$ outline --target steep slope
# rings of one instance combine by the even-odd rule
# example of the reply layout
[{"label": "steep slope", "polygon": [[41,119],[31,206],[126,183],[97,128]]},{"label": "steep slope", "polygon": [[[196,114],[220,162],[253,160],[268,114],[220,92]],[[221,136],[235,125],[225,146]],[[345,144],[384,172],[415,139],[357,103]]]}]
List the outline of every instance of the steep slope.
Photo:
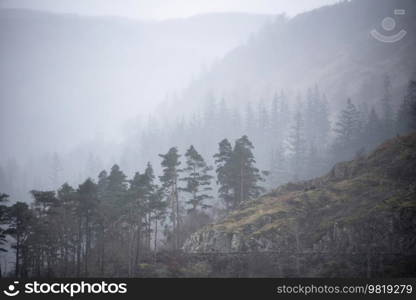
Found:
[{"label": "steep slope", "polygon": [[[298,253],[304,255],[326,254],[337,255],[329,260],[320,258],[315,264],[303,260],[304,275],[317,275],[330,274],[334,270],[325,265],[331,264],[339,266],[344,263],[347,267],[335,275],[356,275],[361,261],[354,262],[349,255],[357,256],[372,261],[372,268],[380,268],[379,258],[387,265],[392,265],[399,256],[406,267],[413,268],[411,272],[394,269],[395,274],[408,274],[415,271],[416,239],[416,133],[407,136],[394,138],[381,145],[372,153],[349,162],[339,163],[325,176],[313,180],[297,183],[289,183],[258,199],[249,203],[226,218],[193,234],[185,243],[184,250],[193,253],[230,253],[238,252],[249,253],[270,252],[277,253],[281,256]],[[389,270],[384,270],[378,275],[385,275]],[[409,257],[413,257],[412,264]]]},{"label": "steep slope", "polygon": [[[191,86],[184,95],[184,101],[190,106],[196,99],[205,98],[209,91],[235,104],[247,101],[256,101],[266,98],[271,98],[275,92],[283,89],[294,97],[317,83],[326,94],[334,109],[345,103],[345,98],[350,97],[356,102],[365,102],[368,106],[379,100],[383,76],[387,73],[391,76],[394,98],[398,100],[402,98],[401,90],[416,68],[416,58],[415,54],[416,40],[412,33],[416,31],[416,2],[409,0],[355,0],[343,2],[304,13],[288,20],[277,18],[274,23],[267,26],[247,43],[231,52]],[[388,37],[402,30],[408,31],[403,39],[394,43],[383,43],[372,37],[370,32],[375,29]],[[387,17],[392,17],[395,21],[395,28],[389,32],[382,28],[382,21]],[[405,9],[405,15],[394,15],[394,9]]]}]

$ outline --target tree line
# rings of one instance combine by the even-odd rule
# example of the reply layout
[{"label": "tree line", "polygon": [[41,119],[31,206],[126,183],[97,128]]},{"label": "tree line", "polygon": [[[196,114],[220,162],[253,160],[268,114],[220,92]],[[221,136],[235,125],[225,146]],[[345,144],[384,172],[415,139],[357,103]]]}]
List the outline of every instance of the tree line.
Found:
[{"label": "tree line", "polygon": [[338,114],[335,120],[331,122],[328,117],[326,99],[320,95],[317,89],[310,93],[303,105],[298,106],[293,115],[291,124],[287,130],[287,136],[276,143],[270,163],[271,179],[272,186],[280,185],[289,181],[309,179],[324,174],[336,163],[340,161],[350,160],[357,156],[371,151],[383,141],[396,135],[406,134],[416,129],[415,117],[416,113],[416,81],[410,80],[397,112],[393,107],[393,102],[390,79],[387,75],[384,79],[382,96],[377,106],[355,105],[351,99],[347,99],[344,107]]},{"label": "tree line", "polygon": [[[379,143],[387,138],[406,131],[406,126],[401,116],[401,109],[408,109],[405,105],[397,106],[404,101],[396,90],[393,94],[389,76],[385,76],[378,89],[379,99],[371,104],[365,99],[350,99],[355,111],[350,111],[346,116],[355,115],[356,122],[352,119],[343,125],[339,124],[341,116],[339,111],[348,109],[347,99],[336,108],[317,85],[306,90],[302,94],[283,90],[263,97],[251,102],[240,102],[235,97],[225,99],[208,92],[206,99],[198,99],[199,109],[170,121],[150,117],[148,121],[142,120],[133,126],[129,126],[131,134],[122,144],[122,149],[111,155],[104,155],[101,149],[108,148],[103,146],[84,149],[66,155],[52,152],[38,159],[30,160],[26,162],[9,159],[0,163],[0,191],[5,191],[15,199],[30,200],[27,191],[32,189],[55,190],[64,179],[74,185],[85,178],[94,177],[103,169],[107,169],[116,161],[126,174],[133,176],[138,166],[144,165],[149,161],[154,165],[156,173],[160,173],[158,152],[174,145],[184,153],[191,142],[210,166],[214,164],[213,154],[216,150],[217,142],[227,137],[249,136],[251,141],[256,147],[253,152],[256,156],[257,166],[270,172],[265,185],[268,189],[289,181],[308,179],[324,174],[335,162],[353,158],[358,151],[370,151]],[[348,131],[342,134],[340,126],[359,129],[350,130],[355,135],[349,142]]]},{"label": "tree line", "polygon": [[128,179],[118,165],[114,165],[108,173],[104,170],[99,173],[96,181],[89,177],[75,189],[66,182],[56,191],[30,191],[34,201],[29,204],[21,202],[7,205],[8,195],[1,193],[0,219],[1,223],[0,242],[2,246],[0,251],[8,251],[4,244],[9,243],[14,250],[15,263],[13,275],[17,277],[46,276],[50,277],[111,276],[134,276],[140,274],[140,265],[144,262],[151,262],[154,255],[160,248],[166,250],[179,250],[187,236],[211,221],[211,215],[207,210],[211,205],[206,201],[214,197],[212,181],[215,173],[220,195],[224,202],[224,214],[236,209],[246,202],[259,196],[263,189],[260,184],[264,179],[262,174],[255,166],[256,162],[252,151],[254,147],[246,135],[235,141],[234,148],[226,138],[219,143],[219,153],[214,155],[217,163],[215,171],[198,152],[194,146],[190,146],[185,153],[183,162],[176,147],[170,148],[168,152],[160,155],[162,171],[157,182],[152,165],[148,163],[143,173],[136,172],[132,179]]},{"label": "tree line", "polygon": [[[324,172],[337,161],[347,160],[371,150],[382,141],[397,134],[406,134],[416,129],[416,81],[410,80],[397,112],[393,107],[390,80],[386,75],[383,85],[383,92],[378,106],[367,110],[365,106],[356,106],[351,99],[347,99],[345,106],[338,114],[336,120],[331,122],[326,98],[317,87],[308,91],[306,99],[297,101],[295,107],[290,109],[283,93],[274,98],[269,109],[261,105],[256,119],[250,105],[246,107],[244,131],[254,136],[255,144],[245,134],[232,145],[228,139],[221,140],[215,155],[206,156],[212,137],[229,133],[234,128],[225,126],[226,122],[238,122],[238,117],[232,118],[224,105],[217,113],[208,110],[204,118],[206,126],[202,128],[203,142],[199,147],[189,146],[182,156],[177,147],[171,147],[167,153],[158,155],[160,160],[160,175],[156,176],[152,164],[148,162],[143,173],[136,172],[130,180],[117,164],[108,172],[104,170],[99,172],[97,180],[89,178],[75,188],[65,182],[57,191],[30,191],[33,200],[30,204],[19,202],[9,205],[7,194],[0,194],[0,251],[14,250],[15,262],[12,275],[19,277],[39,276],[139,276],[144,263],[150,263],[157,252],[163,249],[178,250],[190,234],[211,221],[215,217],[226,215],[264,192],[266,187],[275,187],[286,182],[306,179]],[[264,168],[260,167],[254,156],[262,158]],[[224,132],[219,132],[218,123],[222,124]],[[187,131],[183,128],[182,133],[188,141]],[[155,131],[153,136],[156,141],[158,137]]]},{"label": "tree line", "polygon": [[138,146],[133,148],[127,147],[121,158],[121,163],[127,167],[141,162],[142,158],[154,158],[157,150],[169,143],[175,143],[180,148],[185,148],[190,139],[204,156],[210,158],[215,149],[216,142],[226,136],[239,136],[246,134],[256,146],[254,152],[259,168],[270,172],[265,185],[269,188],[295,180],[303,180],[323,175],[335,162],[352,159],[359,152],[368,152],[384,140],[397,134],[403,134],[412,129],[408,121],[412,100],[412,90],[415,80],[410,80],[404,92],[405,96],[402,100],[393,95],[390,76],[386,75],[380,83],[379,99],[372,104],[364,99],[346,99],[335,112],[330,105],[329,100],[317,85],[306,90],[303,94],[281,91],[268,98],[258,99],[256,106],[252,102],[240,103],[235,99],[230,99],[239,104],[232,106],[224,99],[209,93],[203,103],[200,111],[166,124],[155,119],[150,119],[147,126],[141,129],[134,138]]}]

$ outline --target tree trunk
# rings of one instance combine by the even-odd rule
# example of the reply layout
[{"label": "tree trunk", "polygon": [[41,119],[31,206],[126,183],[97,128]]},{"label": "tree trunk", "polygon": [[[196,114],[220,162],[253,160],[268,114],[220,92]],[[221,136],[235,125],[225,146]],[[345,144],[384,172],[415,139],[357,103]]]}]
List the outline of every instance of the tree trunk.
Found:
[{"label": "tree trunk", "polygon": [[132,277],[132,247],[131,236],[130,229],[127,233],[128,245],[127,243],[128,251],[128,255],[127,260],[128,266],[128,277]]},{"label": "tree trunk", "polygon": [[139,221],[137,231],[137,243],[136,248],[135,263],[136,268],[139,264],[140,260],[140,253],[141,235],[141,225],[142,221],[141,217],[139,217]]},{"label": "tree trunk", "polygon": [[81,229],[81,225],[79,220],[78,225],[78,235],[77,240],[76,257],[76,262],[77,260],[76,269],[76,277],[80,277],[81,269],[81,235],[82,237]]},{"label": "tree trunk", "polygon": [[176,249],[177,247],[177,219],[175,205],[175,190],[174,185],[172,185],[171,194],[171,206],[172,214],[171,212],[172,218],[172,226],[173,240],[172,245],[173,243],[173,248]]},{"label": "tree trunk", "polygon": [[15,277],[19,277],[20,274],[19,269],[20,264],[19,260],[20,254],[20,240],[19,235],[17,235],[16,240],[16,249],[15,266]]},{"label": "tree trunk", "polygon": [[176,248],[175,250],[177,250],[179,249],[180,241],[180,223],[179,210],[179,206],[178,191],[175,183],[175,189],[176,207],[176,213],[177,225],[176,227],[177,231]]},{"label": "tree trunk", "polygon": [[100,250],[100,257],[101,255],[100,262],[100,272],[102,276],[104,276],[105,266],[105,242],[104,229],[104,225],[101,224],[101,230],[100,228],[101,233]]},{"label": "tree trunk", "polygon": [[84,267],[85,277],[88,277],[89,273],[88,267],[90,251],[91,243],[91,236],[90,221],[90,217],[89,212],[87,212],[86,221],[86,225],[85,223],[86,229],[85,228],[86,234],[85,255],[85,263]]},{"label": "tree trunk", "polygon": [[[157,245],[157,239],[158,221],[156,217],[155,220],[155,226],[154,241],[154,261],[156,261]],[[1,273],[0,275],[1,277]]]},{"label": "tree trunk", "polygon": [[149,213],[148,222],[148,247],[150,253],[151,251],[151,223],[152,217],[151,213]]},{"label": "tree trunk", "polygon": [[237,207],[239,207],[243,201],[244,199],[244,194],[243,196],[244,191],[244,187],[243,183],[244,185],[243,174],[243,168],[244,167],[240,166],[240,200]]},{"label": "tree trunk", "polygon": [[62,250],[63,252],[63,269],[62,273],[63,277],[67,277],[67,273],[68,259],[68,255],[67,253],[68,251],[66,246],[64,246]]}]

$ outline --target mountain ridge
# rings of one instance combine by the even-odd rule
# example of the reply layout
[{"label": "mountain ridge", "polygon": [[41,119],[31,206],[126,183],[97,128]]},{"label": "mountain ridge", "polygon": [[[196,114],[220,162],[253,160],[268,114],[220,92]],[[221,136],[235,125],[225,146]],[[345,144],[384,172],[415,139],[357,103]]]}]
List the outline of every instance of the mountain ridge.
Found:
[{"label": "mountain ridge", "polygon": [[[412,51],[416,46],[416,40],[412,34],[416,29],[413,20],[415,16],[415,2],[406,0],[400,1],[381,0],[383,1],[366,0],[362,1],[346,1],[305,12],[290,19],[278,18],[245,44],[233,50],[190,86],[183,94],[184,103],[191,106],[193,99],[203,99],[209,93],[213,93],[219,98],[224,98],[233,105],[271,97],[282,89],[294,98],[317,84],[328,97],[332,109],[337,110],[347,98],[351,98],[357,103],[364,103],[369,106],[376,103],[379,99],[377,92],[381,87],[383,75],[388,74],[392,79],[393,97],[401,100],[401,91],[416,68],[416,61]],[[408,33],[403,39],[395,43],[388,44],[378,41],[371,36],[370,31],[376,29],[387,35],[392,34],[382,30],[381,25],[382,19],[392,15],[397,23],[394,33],[404,28]],[[407,14],[400,16],[393,16],[394,8],[404,9]],[[395,100],[394,106],[398,105],[399,100]]]}]

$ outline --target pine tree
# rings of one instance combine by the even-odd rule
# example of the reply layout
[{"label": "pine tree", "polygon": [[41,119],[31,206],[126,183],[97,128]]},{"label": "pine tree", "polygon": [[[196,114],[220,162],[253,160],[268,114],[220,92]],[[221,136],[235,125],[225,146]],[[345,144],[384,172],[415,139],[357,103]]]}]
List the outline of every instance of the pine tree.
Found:
[{"label": "pine tree", "polygon": [[171,208],[171,219],[173,227],[174,243],[174,249],[179,249],[180,245],[180,205],[178,191],[178,187],[179,173],[182,171],[179,169],[180,163],[181,164],[179,160],[180,156],[176,147],[172,147],[166,154],[158,154],[162,159],[161,165],[163,169],[163,175],[159,177],[163,190],[169,200]]},{"label": "pine tree", "polygon": [[192,207],[187,211],[190,213],[194,213],[201,209],[205,209],[211,206],[205,203],[205,201],[213,198],[209,193],[212,189],[210,185],[213,177],[208,172],[213,169],[208,166],[203,158],[195,149],[192,144],[185,154],[186,162],[186,166],[183,170],[186,176],[180,179],[185,182],[185,187],[180,190],[190,194],[190,199],[186,203]]},{"label": "pine tree", "polygon": [[324,164],[317,148],[314,144],[311,143],[308,148],[308,150],[306,156],[306,173],[305,175],[306,179],[314,178],[315,177],[321,174],[324,169]]},{"label": "pine tree", "polygon": [[32,190],[31,193],[34,199],[33,208],[39,218],[45,217],[50,209],[56,205],[57,201],[56,197],[55,196],[55,191],[42,191]]},{"label": "pine tree", "polygon": [[80,244],[83,238],[85,240],[84,251],[84,276],[88,276],[89,272],[90,254],[91,250],[92,236],[92,232],[95,219],[97,213],[98,201],[97,185],[89,178],[85,182],[80,185],[77,190],[78,198],[77,211],[77,215],[79,219],[79,242]]},{"label": "pine tree", "polygon": [[76,222],[74,222],[74,210],[76,206],[77,197],[76,192],[69,184],[65,183],[61,187],[58,191],[57,196],[59,203],[57,211],[60,221],[57,225],[58,234],[61,241],[60,245],[61,249],[62,275],[64,277],[68,276],[68,274],[70,267],[70,260],[73,253],[73,250],[76,245],[74,238],[76,235]]},{"label": "pine tree", "polygon": [[265,180],[261,175],[259,170],[255,166],[256,161],[255,160],[252,151],[254,147],[245,134],[244,136],[237,140],[235,143],[230,162],[230,167],[231,185],[233,192],[233,196],[232,209],[236,209],[243,203],[259,196],[264,190],[258,183]]},{"label": "pine tree", "polygon": [[307,91],[305,107],[304,108],[304,112],[300,112],[303,118],[304,126],[304,138],[308,144],[317,144],[318,142],[319,131],[318,130],[318,125],[317,123],[319,118],[318,114],[319,102],[319,91],[317,85],[313,91],[310,87]]},{"label": "pine tree", "polygon": [[[151,248],[152,232],[156,232],[154,238],[156,244],[157,236],[157,223],[163,216],[160,212],[165,209],[165,202],[163,202],[158,187],[154,182],[155,177],[152,165],[148,162],[146,168],[143,174],[136,172],[133,179],[130,182],[130,187],[128,191],[128,202],[125,213],[126,217],[125,221],[129,224],[129,229],[131,233],[127,235],[128,243],[128,258],[129,274],[131,274],[134,265],[138,265],[142,255],[143,250],[150,253]],[[136,240],[135,247],[133,241]],[[152,230],[152,223],[154,229]]]},{"label": "pine tree", "polygon": [[380,128],[384,131],[383,134],[383,139],[387,139],[393,135],[394,126],[393,113],[392,105],[391,84],[390,77],[387,75],[385,75],[383,83],[383,96],[381,100],[383,116],[382,119],[382,128]]},{"label": "pine tree", "polygon": [[282,89],[280,96],[280,107],[281,123],[283,127],[284,125],[286,130],[290,120],[290,108],[288,102],[287,97],[283,90]]},{"label": "pine tree", "polygon": [[266,136],[268,133],[270,129],[270,119],[268,111],[265,106],[264,103],[261,102],[259,105],[258,110],[258,125],[259,135],[261,135]]},{"label": "pine tree", "polygon": [[105,256],[106,250],[106,245],[107,241],[105,232],[108,231],[108,226],[111,221],[112,216],[112,207],[111,202],[107,195],[109,182],[107,171],[103,170],[98,174],[97,191],[98,206],[97,209],[97,246],[98,250],[97,261],[100,275],[104,276],[105,272],[106,260]]},{"label": "pine tree", "polygon": [[127,181],[126,176],[117,164],[112,166],[109,176],[105,177],[105,173],[100,173],[103,177],[99,179],[99,185],[97,188],[97,193],[102,193],[100,190],[106,186],[106,189],[104,195],[104,199],[101,199],[105,212],[106,219],[114,222],[125,212],[127,199]]},{"label": "pine tree", "polygon": [[281,125],[281,120],[279,97],[276,93],[272,100],[271,108],[270,127],[270,140],[273,144],[271,145],[274,149],[277,145],[277,141],[281,141],[281,132],[282,134]]},{"label": "pine tree", "polygon": [[379,118],[374,108],[372,108],[369,115],[367,124],[365,126],[363,134],[364,134],[365,139],[365,143],[368,148],[368,150],[372,150],[373,149],[380,143],[385,139],[385,131],[383,130],[383,126],[382,122]]},{"label": "pine tree", "polygon": [[293,124],[288,139],[288,143],[289,149],[291,153],[291,165],[293,177],[294,180],[298,180],[302,178],[304,174],[305,170],[306,154],[307,149],[305,135],[305,129],[303,117],[299,110],[295,115]]},{"label": "pine tree", "polygon": [[362,128],[360,118],[360,113],[350,99],[348,99],[346,108],[342,111],[335,126],[334,130],[337,135],[333,146],[334,154],[337,158],[336,157],[336,161],[342,160],[351,159],[352,157],[358,149],[360,144],[361,132]]},{"label": "pine tree", "polygon": [[17,202],[9,208],[7,213],[8,223],[7,234],[13,237],[15,241],[12,246],[15,250],[15,277],[23,277],[27,276],[27,256],[25,252],[26,242],[29,236],[30,232],[30,224],[32,220],[32,214],[27,203]]},{"label": "pine tree", "polygon": [[284,148],[281,141],[276,147],[274,151],[272,151],[271,164],[270,162],[271,168],[271,188],[275,188],[287,182],[288,177],[287,170],[287,163],[284,151]]},{"label": "pine tree", "polygon": [[416,80],[410,80],[408,85],[406,94],[401,104],[397,114],[396,123],[396,129],[398,133],[402,134],[406,134],[410,132],[416,128]]},{"label": "pine tree", "polygon": [[308,89],[306,101],[305,111],[303,114],[305,126],[305,138],[308,145],[312,145],[321,151],[325,150],[328,139],[330,128],[329,116],[327,99],[325,95],[321,95],[317,84],[314,89]]},{"label": "pine tree", "polygon": [[[141,184],[143,189],[142,196],[143,194],[144,203],[145,221],[147,237],[146,244],[147,242],[147,247],[150,251],[151,245],[151,234],[152,230],[151,227],[153,220],[157,229],[157,223],[164,214],[165,204],[160,194],[160,189],[154,182],[155,177],[152,165],[148,161],[144,174],[140,177],[142,177]],[[155,234],[155,240],[157,237],[155,232]]]},{"label": "pine tree", "polygon": [[[9,195],[1,193],[0,194],[0,252],[7,252],[6,247],[5,249],[3,245],[7,243],[6,234],[4,227],[7,223],[7,206],[5,205],[8,201],[8,199]],[[1,276],[1,271],[0,273],[0,278]]]},{"label": "pine tree", "polygon": [[152,178],[150,185],[152,185],[152,193],[150,194],[149,205],[151,216],[150,221],[153,220],[154,222],[154,247],[153,249],[156,255],[157,248],[158,234],[158,225],[160,221],[162,224],[165,218],[168,205],[168,203],[163,200],[163,189],[156,184],[153,184],[154,177],[153,173],[153,169],[150,163],[148,163],[147,168],[145,173],[150,175],[146,175]]},{"label": "pine tree", "polygon": [[108,175],[105,169],[98,174],[97,191],[99,200],[102,201],[103,201],[107,192],[108,188]]},{"label": "pine tree", "polygon": [[329,113],[328,102],[325,94],[323,94],[318,105],[317,125],[317,129],[319,133],[317,138],[317,142],[318,143],[313,146],[316,147],[321,151],[326,150],[327,145],[329,140],[329,136],[331,128],[331,123],[329,119]]},{"label": "pine tree", "polygon": [[108,183],[107,190],[107,197],[109,197],[113,203],[117,205],[121,205],[123,203],[119,203],[125,198],[125,196],[127,189],[127,184],[126,175],[120,169],[119,167],[116,163],[111,169],[111,171],[107,179],[107,185]]},{"label": "pine tree", "polygon": [[218,193],[219,197],[223,202],[227,210],[232,209],[232,203],[234,202],[232,193],[231,162],[233,151],[231,144],[226,138],[219,143],[219,152],[216,154],[214,156],[216,167],[217,180],[218,188]]},{"label": "pine tree", "polygon": [[266,157],[269,153],[273,146],[268,144],[271,142],[269,138],[271,129],[270,126],[270,118],[268,110],[262,100],[258,107],[258,111],[257,130],[255,135],[257,143],[261,147],[258,147],[257,152],[260,157]]},{"label": "pine tree", "polygon": [[127,208],[128,204],[128,196],[127,192],[128,188],[128,184],[127,177],[117,164],[113,165],[107,178],[107,189],[105,195],[104,203],[100,205],[100,218],[101,216],[101,208],[104,208],[104,213],[106,222],[107,236],[115,236],[111,239],[108,239],[107,243],[110,247],[116,243],[123,243],[127,239],[128,231],[120,233],[120,228],[124,226],[127,216],[129,212]]},{"label": "pine tree", "polygon": [[34,199],[34,203],[32,205],[32,211],[34,216],[33,229],[34,233],[31,237],[31,247],[30,252],[33,253],[36,276],[41,276],[43,270],[46,270],[46,275],[51,276],[53,272],[53,265],[57,258],[57,251],[59,248],[59,242],[56,229],[56,224],[60,221],[56,213],[55,207],[59,204],[54,191],[37,191],[33,190],[31,193]]}]

